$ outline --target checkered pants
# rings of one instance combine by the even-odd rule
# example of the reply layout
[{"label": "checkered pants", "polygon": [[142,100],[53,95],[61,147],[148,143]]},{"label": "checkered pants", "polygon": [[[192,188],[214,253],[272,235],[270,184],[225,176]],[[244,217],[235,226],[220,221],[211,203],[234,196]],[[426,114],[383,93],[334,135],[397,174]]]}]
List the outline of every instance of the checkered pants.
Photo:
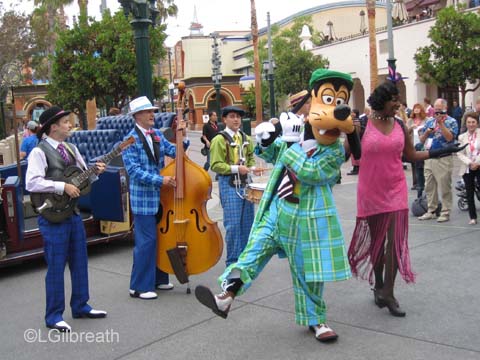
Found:
[{"label": "checkered pants", "polygon": [[[228,266],[236,261],[248,242],[248,237],[253,223],[254,215],[254,205],[238,196],[235,189],[228,184],[230,176],[219,175],[218,178],[219,183],[220,199],[223,210],[223,221],[226,232],[225,239],[227,251],[226,265]],[[244,194],[244,189],[241,189],[242,194]]]}]

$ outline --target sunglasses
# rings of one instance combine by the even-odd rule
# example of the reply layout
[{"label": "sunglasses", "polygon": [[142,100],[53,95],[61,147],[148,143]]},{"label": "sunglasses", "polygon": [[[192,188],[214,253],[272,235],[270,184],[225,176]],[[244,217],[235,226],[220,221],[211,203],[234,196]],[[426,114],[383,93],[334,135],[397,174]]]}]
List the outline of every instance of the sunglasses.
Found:
[{"label": "sunglasses", "polygon": [[435,111],[435,114],[436,116],[441,115],[446,115],[447,113],[447,111],[446,110],[442,110],[440,111]]}]

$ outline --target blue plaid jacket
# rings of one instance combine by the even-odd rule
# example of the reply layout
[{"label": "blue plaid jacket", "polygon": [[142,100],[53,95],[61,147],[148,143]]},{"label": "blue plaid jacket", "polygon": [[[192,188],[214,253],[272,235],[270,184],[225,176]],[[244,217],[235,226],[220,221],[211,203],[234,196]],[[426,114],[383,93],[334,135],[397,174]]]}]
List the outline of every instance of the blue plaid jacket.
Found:
[{"label": "blue plaid jacket", "polygon": [[154,137],[160,141],[155,141],[154,146],[159,145],[159,155],[158,164],[149,157],[145,148],[134,127],[127,135],[125,139],[131,136],[135,137],[135,143],[123,151],[122,155],[125,167],[129,177],[130,201],[133,214],[140,215],[154,215],[158,212],[160,197],[160,191],[163,181],[163,176],[159,175],[160,170],[164,168],[164,156],[175,158],[176,152],[176,146],[167,141],[159,130],[155,129]]}]

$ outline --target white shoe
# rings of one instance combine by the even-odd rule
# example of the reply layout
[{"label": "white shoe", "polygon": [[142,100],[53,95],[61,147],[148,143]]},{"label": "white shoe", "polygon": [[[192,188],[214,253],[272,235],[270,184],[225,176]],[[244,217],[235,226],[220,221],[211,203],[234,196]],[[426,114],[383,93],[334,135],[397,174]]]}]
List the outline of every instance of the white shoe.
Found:
[{"label": "white shoe", "polygon": [[175,286],[171,283],[167,283],[169,284],[160,284],[156,286],[157,289],[162,290],[172,290],[174,287]]},{"label": "white shoe", "polygon": [[70,332],[71,330],[71,326],[63,320],[58,322],[53,325],[47,325],[48,328],[57,330],[61,332]]},{"label": "white shoe", "polygon": [[444,222],[449,221],[449,214],[447,213],[441,213],[437,220],[437,222]]},{"label": "white shoe", "polygon": [[315,333],[315,338],[320,341],[323,342],[327,342],[336,340],[339,336],[326,324],[320,324],[318,325],[310,326],[309,329]]},{"label": "white shoe", "polygon": [[437,217],[435,213],[431,213],[427,211],[425,214],[419,217],[418,216],[418,220],[427,220],[436,219]]},{"label": "white shoe", "polygon": [[223,318],[226,319],[232,303],[234,299],[235,295],[233,292],[227,290],[228,286],[225,286],[222,293],[214,295],[210,289],[204,286],[200,285],[195,288],[195,295],[198,301],[207,307],[211,309],[214,313]]},{"label": "white shoe", "polygon": [[146,300],[150,300],[155,299],[158,297],[157,293],[153,292],[154,291],[144,292],[140,292],[130,289],[129,292],[131,297],[136,298],[138,298]]}]

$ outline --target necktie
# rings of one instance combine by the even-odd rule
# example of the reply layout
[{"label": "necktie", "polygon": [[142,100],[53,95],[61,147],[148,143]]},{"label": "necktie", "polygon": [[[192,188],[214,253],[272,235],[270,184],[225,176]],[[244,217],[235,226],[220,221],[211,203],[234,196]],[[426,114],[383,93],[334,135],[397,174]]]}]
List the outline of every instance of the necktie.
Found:
[{"label": "necktie", "polygon": [[62,158],[65,162],[68,166],[69,165],[71,161],[70,162],[70,157],[68,156],[67,151],[65,147],[61,142],[57,147],[57,149],[60,154]]},{"label": "necktie", "polygon": [[146,130],[145,134],[148,135],[154,134],[156,132],[152,129],[148,129],[150,130]]},{"label": "necktie", "polygon": [[239,162],[240,156],[241,140],[240,133],[239,135],[238,133],[234,135],[233,139],[237,146],[234,149],[234,156],[233,161],[234,159],[234,164],[238,164]]}]

